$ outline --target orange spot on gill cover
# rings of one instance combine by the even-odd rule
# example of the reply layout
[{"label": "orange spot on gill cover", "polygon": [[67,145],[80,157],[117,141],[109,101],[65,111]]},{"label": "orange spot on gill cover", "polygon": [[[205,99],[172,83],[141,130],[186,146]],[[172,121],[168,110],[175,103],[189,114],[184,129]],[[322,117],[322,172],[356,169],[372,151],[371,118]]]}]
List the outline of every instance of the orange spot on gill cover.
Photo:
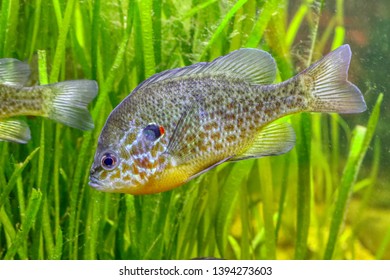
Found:
[{"label": "orange spot on gill cover", "polygon": [[165,134],[165,130],[163,126],[159,126],[159,128],[161,136]]}]

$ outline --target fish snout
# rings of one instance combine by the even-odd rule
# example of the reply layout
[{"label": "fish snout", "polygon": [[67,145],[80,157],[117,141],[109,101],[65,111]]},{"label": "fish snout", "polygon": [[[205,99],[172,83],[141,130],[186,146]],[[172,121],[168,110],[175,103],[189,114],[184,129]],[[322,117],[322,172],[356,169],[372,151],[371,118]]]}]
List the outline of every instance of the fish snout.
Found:
[{"label": "fish snout", "polygon": [[94,166],[92,166],[90,170],[90,177],[94,175],[96,171],[96,167]]},{"label": "fish snout", "polygon": [[89,182],[88,184],[92,187],[96,189],[101,189],[103,185],[102,184],[100,180],[98,179],[97,174],[98,166],[95,166],[95,164],[91,167],[90,172],[89,178]]},{"label": "fish snout", "polygon": [[91,187],[99,190],[102,189],[103,185],[99,179],[92,175],[90,175],[89,179],[89,183],[88,183]]}]

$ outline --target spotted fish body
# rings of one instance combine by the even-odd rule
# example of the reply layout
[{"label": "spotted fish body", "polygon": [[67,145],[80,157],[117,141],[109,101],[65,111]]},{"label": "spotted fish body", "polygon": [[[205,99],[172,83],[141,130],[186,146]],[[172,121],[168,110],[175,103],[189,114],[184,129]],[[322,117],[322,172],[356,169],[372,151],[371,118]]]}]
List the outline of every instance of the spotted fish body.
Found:
[{"label": "spotted fish body", "polygon": [[281,154],[289,151],[295,143],[295,134],[289,123],[273,122],[286,115],[305,111],[351,113],[362,112],[366,107],[363,97],[357,87],[346,80],[351,54],[349,46],[344,45],[293,78],[278,84],[270,84],[275,80],[276,66],[274,60],[268,53],[254,49],[241,49],[208,63],[200,63],[190,66],[166,71],[153,76],[141,84],[115,108],[108,118],[99,138],[95,159],[91,169],[90,186],[103,191],[142,194],[162,192],[179,186],[222,162],[258,157]]},{"label": "spotted fish body", "polygon": [[46,85],[29,87],[25,86],[29,78],[30,70],[28,64],[12,58],[0,59],[0,141],[8,141],[20,143],[25,143],[29,141],[30,137],[30,131],[27,123],[15,117],[26,115],[46,117],[70,126],[84,130],[93,129],[93,121],[86,107],[91,100],[97,95],[97,85],[95,81],[83,80],[68,81]]}]

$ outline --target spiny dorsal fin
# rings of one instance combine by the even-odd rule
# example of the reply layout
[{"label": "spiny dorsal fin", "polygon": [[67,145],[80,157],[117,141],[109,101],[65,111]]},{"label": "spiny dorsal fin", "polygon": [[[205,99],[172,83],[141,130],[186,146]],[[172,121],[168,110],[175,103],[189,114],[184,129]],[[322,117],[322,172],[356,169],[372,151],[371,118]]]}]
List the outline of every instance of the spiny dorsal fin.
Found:
[{"label": "spiny dorsal fin", "polygon": [[231,159],[231,161],[242,160],[242,159],[263,157],[264,156],[276,155],[285,153],[291,150],[295,143],[295,134],[293,129],[289,123],[283,122],[285,123],[272,123],[264,127],[261,131],[257,136],[252,146],[243,153]]},{"label": "spiny dorsal fin", "polygon": [[10,58],[2,58],[4,59],[0,59],[0,83],[3,84],[15,86],[21,86],[25,85],[29,78],[30,74],[30,70],[29,65],[16,59]]},{"label": "spiny dorsal fin", "polygon": [[136,90],[160,81],[198,74],[211,74],[209,75],[223,74],[245,79],[249,82],[255,84],[270,84],[275,80],[276,72],[276,65],[274,60],[270,54],[262,50],[246,48],[248,49],[240,49],[232,52],[227,55],[217,58],[211,62],[202,62],[185,67],[169,70],[156,74],[143,82],[136,89]]},{"label": "spiny dorsal fin", "polygon": [[0,141],[7,141],[19,143],[26,143],[30,140],[31,136],[30,135],[30,131],[28,126],[27,123],[21,120],[13,119],[7,119],[5,120],[1,120],[0,123]]},{"label": "spiny dorsal fin", "polygon": [[271,84],[275,80],[276,72],[276,63],[270,54],[264,51],[256,49],[246,48],[248,49],[241,49],[234,51],[227,55],[218,58],[206,65],[204,71],[211,72],[219,72],[223,73],[226,72],[234,74],[254,84]]}]

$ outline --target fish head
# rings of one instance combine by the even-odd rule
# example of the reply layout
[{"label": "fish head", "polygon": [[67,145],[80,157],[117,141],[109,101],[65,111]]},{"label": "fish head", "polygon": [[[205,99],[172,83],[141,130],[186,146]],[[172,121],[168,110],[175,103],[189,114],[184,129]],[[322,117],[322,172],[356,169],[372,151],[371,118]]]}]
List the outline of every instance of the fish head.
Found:
[{"label": "fish head", "polygon": [[101,191],[122,193],[139,194],[154,193],[159,191],[154,188],[158,177],[166,167],[167,161],[167,157],[164,153],[167,143],[164,128],[158,124],[152,123],[148,123],[150,124],[135,126],[127,132],[122,132],[118,130],[114,133],[105,127],[102,132],[99,138],[98,144],[90,174],[90,186]]}]

